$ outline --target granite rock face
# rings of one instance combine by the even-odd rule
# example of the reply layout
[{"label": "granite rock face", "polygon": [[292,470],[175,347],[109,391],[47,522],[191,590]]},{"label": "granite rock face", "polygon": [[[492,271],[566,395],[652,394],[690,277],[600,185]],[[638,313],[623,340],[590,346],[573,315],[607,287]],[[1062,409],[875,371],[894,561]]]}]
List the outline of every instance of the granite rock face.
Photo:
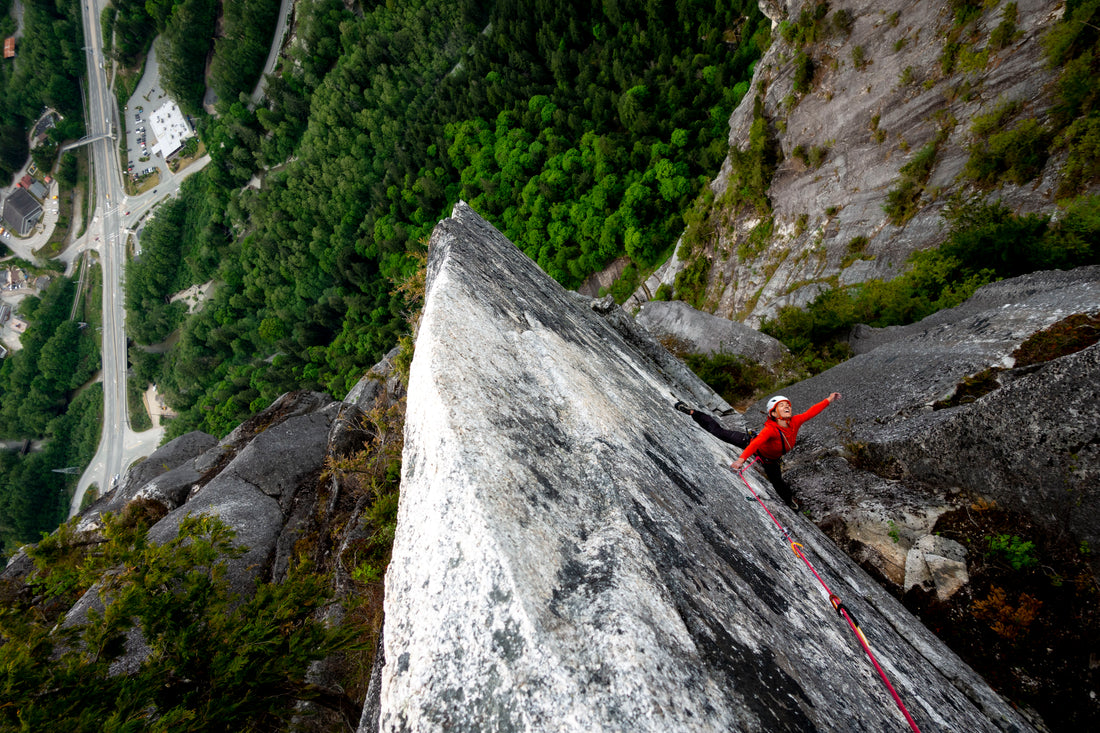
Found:
[{"label": "granite rock face", "polygon": [[761,364],[774,365],[790,354],[787,348],[777,340],[741,323],[700,311],[681,301],[651,301],[640,307],[636,320],[658,338],[670,338],[683,345],[688,352],[712,355],[722,353],[743,356]]},{"label": "granite rock face", "polygon": [[[851,341],[858,355],[830,370],[784,389],[798,412],[835,390],[844,397],[800,431],[798,448],[785,459],[790,479],[817,517],[835,516],[847,526],[846,537],[867,548],[866,562],[899,586],[904,578],[905,554],[919,537],[930,532],[937,516],[965,501],[980,498],[1026,514],[1052,531],[1065,532],[1094,546],[1100,539],[1100,520],[1093,509],[1100,498],[1100,378],[1100,345],[1031,367],[1014,368],[1013,353],[1026,339],[1073,314],[1100,314],[1100,267],[1043,272],[986,285],[964,303],[908,326],[885,329],[858,328]],[[999,388],[975,400],[944,409],[933,409],[933,404],[952,396],[965,378],[996,367]],[[850,454],[857,445],[875,470],[859,471],[836,453]],[[758,427],[763,401],[747,410],[749,428]],[[894,521],[901,541],[891,539],[889,521]]]},{"label": "granite rock face", "polygon": [[[744,322],[755,327],[786,305],[804,306],[825,288],[898,275],[912,252],[940,244],[945,237],[944,206],[954,193],[969,191],[970,181],[960,176],[968,158],[973,120],[1007,100],[1019,102],[1029,117],[1042,119],[1052,105],[1051,83],[1057,72],[1048,68],[1040,39],[1065,8],[1054,0],[1021,0],[1015,4],[1017,36],[1005,47],[995,51],[989,37],[1002,20],[1005,4],[987,5],[963,44],[973,51],[986,51],[986,63],[943,73],[943,59],[954,21],[951,4],[918,0],[887,4],[866,0],[829,4],[828,23],[843,10],[852,19],[847,32],[825,31],[817,42],[798,47],[788,43],[773,25],[772,42],[756,66],[751,88],[730,118],[730,145],[745,149],[758,102],[778,149],[778,162],[767,191],[773,222],[768,243],[746,259],[735,253],[761,219],[757,211],[730,211],[718,238],[675,267],[687,267],[699,256],[711,261],[705,298],[718,316],[745,314]],[[939,145],[916,215],[902,226],[892,224],[883,209],[889,191],[897,187],[901,168],[933,141]],[[1022,185],[1005,185],[992,194],[1017,212],[1053,212],[1054,191],[1065,156],[1054,155],[1037,178]],[[801,12],[817,5],[806,0],[760,0],[760,8],[771,20],[796,22]],[[814,71],[809,91],[795,92],[795,60],[802,52],[812,59]],[[711,185],[719,202],[729,186],[731,163],[729,158]],[[651,284],[635,293],[637,301],[649,298],[656,288]],[[665,271],[659,280],[671,284],[676,271]],[[819,154],[821,165],[812,165],[808,151]]]},{"label": "granite rock face", "polygon": [[[397,537],[386,581],[386,617],[377,727],[386,731],[902,730],[906,723],[853,636],[814,579],[738,476],[727,468],[733,452],[670,407],[680,388],[596,313],[555,284],[498,232],[461,202],[431,237],[426,301],[411,372]],[[747,479],[859,621],[881,663],[917,722],[929,730],[1030,730],[987,685],[801,516],[790,513],[750,471]],[[374,730],[375,718],[366,716],[360,730]]]}]

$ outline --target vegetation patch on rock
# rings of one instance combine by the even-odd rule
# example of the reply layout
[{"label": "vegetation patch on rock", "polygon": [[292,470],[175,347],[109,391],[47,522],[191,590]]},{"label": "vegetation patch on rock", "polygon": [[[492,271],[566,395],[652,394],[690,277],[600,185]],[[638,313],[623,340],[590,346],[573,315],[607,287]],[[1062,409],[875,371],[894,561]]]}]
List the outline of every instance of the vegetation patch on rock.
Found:
[{"label": "vegetation patch on rock", "polygon": [[1100,589],[1089,565],[1092,548],[1061,535],[1043,531],[1025,517],[983,502],[947,513],[936,522],[934,532],[967,546],[970,584],[946,602],[937,601],[935,594],[914,588],[903,599],[907,607],[998,690],[1015,704],[1037,710],[1051,730],[1070,730],[1087,727],[1100,716],[1100,702],[1094,695],[1100,681],[1096,661],[1100,655]]},{"label": "vegetation patch on rock", "polygon": [[[1012,354],[1015,361],[1014,369],[1021,369],[1039,364],[1074,353],[1095,344],[1100,338],[1100,314],[1075,314],[1054,324],[1048,328],[1034,334],[1022,343]],[[958,385],[952,395],[933,404],[933,410],[948,408],[971,402],[1001,387],[1000,374],[1010,370],[999,367],[991,367],[966,378]]]}]

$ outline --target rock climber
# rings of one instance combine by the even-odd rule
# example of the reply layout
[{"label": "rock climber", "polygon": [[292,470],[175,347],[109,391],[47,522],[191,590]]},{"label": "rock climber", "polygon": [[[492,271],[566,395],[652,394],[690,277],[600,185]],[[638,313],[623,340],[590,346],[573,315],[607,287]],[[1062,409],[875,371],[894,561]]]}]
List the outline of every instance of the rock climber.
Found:
[{"label": "rock climber", "polygon": [[825,399],[812,406],[801,414],[793,415],[792,405],[789,399],[782,395],[773,396],[767,403],[767,419],[764,426],[759,433],[744,449],[740,456],[731,466],[734,470],[740,470],[748,458],[755,454],[759,456],[761,464],[768,479],[782,500],[790,506],[797,509],[799,505],[790,486],[782,476],[780,458],[794,447],[799,429],[806,422],[819,414],[834,401],[840,398],[840,393],[834,391]]}]

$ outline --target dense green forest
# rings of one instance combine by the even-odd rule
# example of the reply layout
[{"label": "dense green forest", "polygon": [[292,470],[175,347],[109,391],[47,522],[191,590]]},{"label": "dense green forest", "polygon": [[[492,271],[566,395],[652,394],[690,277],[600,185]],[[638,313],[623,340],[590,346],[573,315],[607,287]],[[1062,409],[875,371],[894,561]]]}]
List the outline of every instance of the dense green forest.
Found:
[{"label": "dense green forest", "polygon": [[217,96],[219,110],[223,110],[238,99],[239,94],[249,95],[259,79],[272,42],[272,31],[275,27],[280,6],[279,0],[229,0],[223,3],[223,14],[224,36],[215,41],[209,83]]},{"label": "dense green forest", "polygon": [[[70,488],[77,477],[54,472],[55,468],[85,465],[94,453],[98,438],[102,396],[98,387],[77,391],[99,367],[98,337],[68,318],[76,288],[72,282],[60,277],[40,297],[23,299],[19,312],[31,325],[21,339],[23,347],[0,362],[0,438],[11,440],[33,439],[35,448],[24,457],[8,450],[0,450],[0,555],[25,542],[36,540],[42,531],[52,531],[67,514]],[[48,140],[35,150],[35,161],[45,170],[52,170],[59,143],[82,136],[84,127],[79,82],[86,69],[80,7],[78,0],[26,0],[23,4],[23,36],[17,41],[15,62],[0,63],[0,177],[8,180],[27,163],[30,128],[47,106],[61,114],[60,122],[48,132]],[[11,0],[0,0],[0,34],[7,37],[15,32]],[[69,188],[76,180],[76,158],[70,155],[58,176]]]},{"label": "dense green forest", "polygon": [[102,11],[101,20],[104,38],[104,47],[112,59],[126,67],[140,66],[155,34],[156,26],[153,18],[146,9],[145,0],[113,0],[111,4]]},{"label": "dense green forest", "polygon": [[[0,63],[0,178],[7,180],[25,164],[28,154],[29,128],[46,107],[52,107],[64,117],[65,121],[49,134],[52,142],[79,137],[83,132],[82,111],[79,82],[85,71],[85,56],[79,0],[23,0],[23,34],[17,43],[15,62]],[[15,32],[15,23],[11,16],[12,0],[0,0],[0,35],[6,37]]]},{"label": "dense green forest", "polygon": [[[321,388],[341,397],[395,342],[405,327],[405,304],[393,285],[415,268],[411,255],[460,196],[474,204],[552,275],[571,286],[623,254],[642,267],[654,264],[671,249],[683,225],[681,212],[716,171],[727,150],[727,119],[748,86],[752,65],[768,42],[768,25],[752,0],[630,3],[494,2],[420,0],[395,7],[376,2],[355,17],[337,0],[313,0],[298,4],[298,42],[280,74],[267,85],[267,105],[254,111],[238,101],[199,127],[213,162],[187,182],[179,210],[148,225],[142,259],[181,265],[170,274],[137,262],[127,275],[130,322],[141,344],[160,340],[180,318],[170,307],[149,307],[169,289],[214,279],[218,286],[202,311],[184,323],[177,346],[157,365],[147,353],[137,357],[143,376],[156,381],[180,416],[169,427],[169,437],[197,428],[221,435],[288,388]],[[240,189],[255,173],[272,166],[260,190]]]},{"label": "dense green forest", "polygon": [[[207,82],[216,93],[220,113],[242,94],[250,94],[260,77],[270,46],[280,4],[278,0],[115,0],[102,14],[105,42],[113,58],[125,67],[139,67],[155,37],[161,83],[186,112],[193,115],[200,114]],[[205,77],[207,59],[213,49],[209,79]],[[221,18],[221,36],[214,38],[219,14]]]},{"label": "dense green forest", "polygon": [[[103,395],[100,385],[85,386],[99,369],[100,355],[95,318],[87,328],[69,317],[76,289],[73,280],[58,277],[40,297],[26,297],[20,304],[20,314],[30,325],[21,338],[22,347],[0,362],[0,438],[12,440],[32,439],[37,447],[23,457],[10,450],[0,450],[0,552],[5,553],[20,544],[38,539],[41,532],[51,532],[67,515],[70,493],[78,476],[58,473],[53,469],[85,466],[94,454],[99,438]],[[98,299],[90,307],[98,311]]]}]

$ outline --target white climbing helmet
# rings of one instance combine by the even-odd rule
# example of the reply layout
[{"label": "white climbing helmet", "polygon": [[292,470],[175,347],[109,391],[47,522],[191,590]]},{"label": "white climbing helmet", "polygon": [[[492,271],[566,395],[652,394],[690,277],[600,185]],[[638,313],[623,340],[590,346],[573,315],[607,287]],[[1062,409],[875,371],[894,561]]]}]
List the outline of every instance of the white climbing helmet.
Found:
[{"label": "white climbing helmet", "polygon": [[790,405],[790,400],[786,397],[782,395],[777,395],[768,400],[766,412],[769,416],[775,407],[781,402],[787,401]]}]

